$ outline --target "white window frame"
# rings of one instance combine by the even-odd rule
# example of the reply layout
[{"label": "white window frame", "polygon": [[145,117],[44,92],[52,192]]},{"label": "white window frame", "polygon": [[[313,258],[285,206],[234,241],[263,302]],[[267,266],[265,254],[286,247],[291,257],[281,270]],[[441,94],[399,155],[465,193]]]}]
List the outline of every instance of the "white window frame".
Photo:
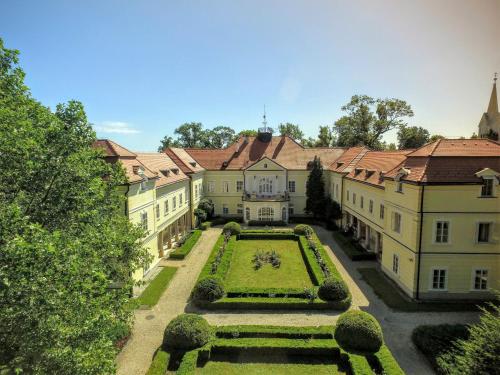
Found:
[{"label": "white window frame", "polygon": [[[392,221],[391,225],[393,232],[397,233],[401,233],[402,229],[402,217],[401,213],[394,211],[392,217]],[[396,216],[399,216],[399,227],[396,231]]]},{"label": "white window frame", "polygon": [[373,214],[373,208],[374,204],[373,200],[370,199],[369,202],[369,213],[372,214]]},{"label": "white window frame", "polygon": [[181,192],[179,195],[179,206],[180,208],[183,204],[183,195]]},{"label": "white window frame", "polygon": [[[429,282],[429,291],[439,291],[443,292],[443,291],[447,292],[448,290],[448,280],[449,276],[448,267],[434,267],[430,269]],[[444,286],[444,288],[434,288],[434,272],[436,271],[445,271]]]},{"label": "white window frame", "polygon": [[177,198],[174,196],[172,199],[172,211],[175,211],[177,208]]},{"label": "white window frame", "polygon": [[291,193],[295,193],[296,191],[296,181],[294,180],[289,180],[288,183],[288,191]]},{"label": "white window frame", "polygon": [[346,199],[349,203],[350,200],[350,192],[351,191],[347,190]]},{"label": "white window frame", "polygon": [[242,180],[238,180],[237,182],[236,180],[236,192],[243,192],[243,188],[244,188],[243,182]]},{"label": "white window frame", "polygon": [[[434,219],[433,232],[433,241],[432,243],[436,245],[447,245],[451,244],[451,224],[450,220],[444,219],[436,219],[435,221]],[[448,227],[447,240],[446,242],[438,241],[437,242],[438,228],[438,223],[446,223]]]},{"label": "white window frame", "polygon": [[144,211],[140,213],[140,223],[141,227],[144,231],[148,231],[148,215],[147,211]]},{"label": "white window frame", "polygon": [[379,218],[382,220],[386,219],[385,218],[385,208],[384,204],[380,204],[379,209],[380,210],[379,213]]},{"label": "white window frame", "polygon": [[[495,183],[495,179],[492,177],[483,177],[483,182],[481,186],[480,193],[480,197],[484,197],[488,198],[495,197],[495,188],[496,184]],[[483,193],[483,189],[486,184],[486,181],[488,181],[488,183],[491,183],[491,194],[486,195],[484,194]]]},{"label": "white window frame", "polygon": [[[473,268],[471,276],[471,291],[480,292],[488,291],[489,289],[489,281],[490,269],[488,268]],[[484,289],[477,289],[475,288],[476,274],[477,271],[482,271],[482,272],[486,271],[487,275],[486,276],[486,288]]]},{"label": "white window frame", "polygon": [[229,193],[229,181],[223,181],[222,184],[222,192],[225,193]]},{"label": "white window frame", "polygon": [[169,204],[168,197],[164,202],[164,216],[167,216],[169,212]]},{"label": "white window frame", "polygon": [[[392,264],[392,272],[397,275],[401,274],[400,273],[400,261],[399,254],[395,253],[393,253]],[[396,264],[396,268],[395,266]]]},{"label": "white window frame", "polygon": [[[490,221],[477,221],[476,224],[475,238],[474,242],[477,244],[491,244],[492,242],[492,237],[494,222]],[[489,224],[488,241],[479,241],[479,229],[481,224]]]},{"label": "white window frame", "polygon": [[229,215],[229,208],[227,204],[223,204],[222,210],[222,214],[225,215]]},{"label": "white window frame", "polygon": [[214,193],[215,189],[215,181],[208,181],[207,186],[207,191],[210,193]]},{"label": "white window frame", "polygon": [[160,219],[160,205],[157,203],[155,206],[155,211],[156,219]]}]

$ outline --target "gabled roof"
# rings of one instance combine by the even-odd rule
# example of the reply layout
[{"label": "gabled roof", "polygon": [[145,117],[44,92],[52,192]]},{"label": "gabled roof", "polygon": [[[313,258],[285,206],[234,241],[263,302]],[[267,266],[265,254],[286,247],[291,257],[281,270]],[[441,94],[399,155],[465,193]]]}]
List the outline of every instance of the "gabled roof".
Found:
[{"label": "gabled roof", "polygon": [[194,149],[196,148],[185,149],[187,153],[199,163],[204,168],[210,170],[243,170],[265,157],[269,158],[289,170],[306,170],[308,162],[314,159],[314,156],[318,156],[324,165],[329,165],[344,153],[346,149],[340,148],[305,148],[289,137],[287,136],[275,136],[268,142],[263,142],[256,137],[241,137],[238,141],[224,149]]},{"label": "gabled roof", "polygon": [[458,156],[463,157],[486,156],[500,156],[500,143],[498,142],[487,139],[440,139],[434,142],[429,143],[417,149],[408,155],[408,157],[423,156],[447,156],[451,157]]},{"label": "gabled roof", "polygon": [[138,153],[138,159],[151,170],[155,173],[158,178],[156,185],[158,187],[188,179],[187,175],[182,171],[179,167],[168,155],[161,153]]},{"label": "gabled roof", "polygon": [[130,157],[132,158],[136,156],[136,154],[108,139],[100,139],[94,142],[94,147],[99,148],[103,150],[106,156],[115,157]]},{"label": "gabled roof", "polygon": [[166,148],[165,152],[181,169],[185,173],[195,173],[200,172],[205,169],[189,155],[184,149],[180,148]]},{"label": "gabled roof", "polygon": [[362,145],[358,147],[351,147],[346,150],[341,156],[330,165],[328,169],[332,171],[339,172],[347,173],[351,171],[354,167],[357,162],[370,150]]}]

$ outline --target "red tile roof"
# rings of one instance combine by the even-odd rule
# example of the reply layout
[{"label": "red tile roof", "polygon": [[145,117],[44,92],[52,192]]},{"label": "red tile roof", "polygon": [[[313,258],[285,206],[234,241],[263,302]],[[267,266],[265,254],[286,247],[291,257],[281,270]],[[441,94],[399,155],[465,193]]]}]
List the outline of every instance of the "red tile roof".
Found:
[{"label": "red tile roof", "polygon": [[199,172],[204,171],[204,168],[200,166],[200,164],[195,161],[184,149],[180,148],[166,148],[165,152],[182,170],[185,173],[195,173]]},{"label": "red tile roof", "polygon": [[185,149],[187,153],[199,163],[204,168],[210,170],[241,170],[245,169],[256,162],[266,157],[272,160],[290,170],[305,170],[309,161],[313,160],[315,155],[319,157],[324,165],[328,166],[346,151],[342,148],[305,148],[289,137],[285,136],[275,136],[268,142],[262,142],[256,137],[241,137],[238,141],[224,149]]},{"label": "red tile roof", "polygon": [[158,180],[156,183],[156,187],[158,187],[177,182],[190,179],[188,177],[170,157],[163,153],[138,153],[137,157],[148,169],[152,171],[158,176]]},{"label": "red tile roof", "polygon": [[96,148],[99,148],[103,150],[106,156],[113,157],[132,157],[132,158],[136,156],[136,154],[108,139],[101,139],[96,141],[95,141],[93,146]]},{"label": "red tile roof", "polygon": [[498,142],[487,139],[440,139],[436,141],[425,145],[416,150],[408,155],[409,157],[418,156],[451,156],[449,157],[458,156],[464,157],[485,156],[500,156],[500,143]]},{"label": "red tile roof", "polygon": [[335,161],[329,166],[329,170],[337,172],[342,172],[347,173],[351,171],[354,166],[365,154],[369,149],[363,146],[358,147],[353,147],[349,148]]}]

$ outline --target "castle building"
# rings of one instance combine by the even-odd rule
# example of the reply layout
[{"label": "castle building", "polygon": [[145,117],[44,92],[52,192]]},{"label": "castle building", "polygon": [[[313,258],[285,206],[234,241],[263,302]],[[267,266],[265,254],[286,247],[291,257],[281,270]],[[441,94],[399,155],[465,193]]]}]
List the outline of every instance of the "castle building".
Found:
[{"label": "castle building", "polygon": [[480,138],[488,138],[496,140],[499,140],[500,128],[500,115],[498,106],[497,91],[496,84],[497,78],[497,74],[495,73],[494,81],[488,107],[486,112],[482,116],[478,126],[478,134]]}]

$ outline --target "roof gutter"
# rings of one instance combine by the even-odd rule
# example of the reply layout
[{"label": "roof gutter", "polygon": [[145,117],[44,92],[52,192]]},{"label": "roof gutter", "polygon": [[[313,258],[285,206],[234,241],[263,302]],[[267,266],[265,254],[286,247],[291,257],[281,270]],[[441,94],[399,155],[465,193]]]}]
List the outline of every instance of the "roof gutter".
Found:
[{"label": "roof gutter", "polygon": [[420,224],[419,233],[419,240],[417,260],[418,265],[417,266],[417,274],[416,295],[416,300],[419,300],[420,279],[421,261],[422,238],[423,236],[423,222],[424,214],[423,207],[424,199],[425,185],[422,185],[422,189],[420,203],[420,215],[419,226]]}]

